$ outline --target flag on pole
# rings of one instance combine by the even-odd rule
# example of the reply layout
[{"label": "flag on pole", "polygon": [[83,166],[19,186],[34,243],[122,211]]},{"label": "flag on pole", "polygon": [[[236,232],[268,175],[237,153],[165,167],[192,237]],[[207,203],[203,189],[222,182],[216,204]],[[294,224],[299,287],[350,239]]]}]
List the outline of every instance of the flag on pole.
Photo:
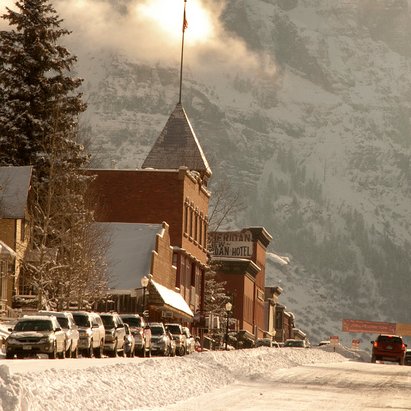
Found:
[{"label": "flag on pole", "polygon": [[182,31],[185,32],[185,31],[188,27],[188,23],[186,17],[186,11],[184,7],[183,23],[183,26]]}]

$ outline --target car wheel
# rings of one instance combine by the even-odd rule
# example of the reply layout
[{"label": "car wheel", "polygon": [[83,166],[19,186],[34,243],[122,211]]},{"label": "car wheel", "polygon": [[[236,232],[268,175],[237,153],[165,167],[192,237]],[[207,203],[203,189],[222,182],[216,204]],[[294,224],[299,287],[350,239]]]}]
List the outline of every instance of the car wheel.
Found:
[{"label": "car wheel", "polygon": [[65,359],[66,357],[66,348],[64,345],[63,350],[58,356],[60,359]]},{"label": "car wheel", "polygon": [[56,343],[54,343],[53,350],[52,352],[47,355],[49,355],[49,359],[56,359],[57,355],[57,348]]},{"label": "car wheel", "polygon": [[77,346],[75,350],[71,352],[71,358],[78,358],[79,351]]},{"label": "car wheel", "polygon": [[180,350],[179,354],[180,356],[184,356],[185,354],[185,347],[181,347]]},{"label": "car wheel", "polygon": [[376,363],[376,357],[373,355],[371,358],[371,363]]},{"label": "car wheel", "polygon": [[69,358],[71,357],[72,347],[72,341],[69,346],[70,347],[66,347],[66,351],[65,355],[68,359]]},{"label": "car wheel", "polygon": [[86,350],[86,357],[91,358],[93,357],[93,340],[92,342],[91,340],[90,345]]},{"label": "car wheel", "polygon": [[109,356],[114,358],[117,357],[118,352],[117,351],[118,344],[117,339],[114,346],[112,353],[111,351]]},{"label": "car wheel", "polygon": [[139,352],[138,355],[143,358],[146,356],[146,351],[145,346],[144,344],[142,348]]},{"label": "car wheel", "polygon": [[6,359],[14,359],[14,353],[10,352],[6,353]]},{"label": "car wheel", "polygon": [[25,356],[23,355],[25,354],[19,353],[17,355],[17,359],[24,359]]},{"label": "car wheel", "polygon": [[100,343],[99,347],[94,350],[94,356],[97,358],[102,358],[104,349],[104,345],[103,341],[100,341]]}]

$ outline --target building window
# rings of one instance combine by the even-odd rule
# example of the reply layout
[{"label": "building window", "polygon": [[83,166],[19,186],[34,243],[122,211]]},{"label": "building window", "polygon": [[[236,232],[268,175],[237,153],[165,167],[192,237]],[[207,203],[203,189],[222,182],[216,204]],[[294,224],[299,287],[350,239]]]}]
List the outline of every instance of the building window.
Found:
[{"label": "building window", "polygon": [[189,236],[192,237],[193,237],[193,226],[194,212],[193,208],[190,207],[190,221]]},{"label": "building window", "polygon": [[195,286],[196,274],[196,264],[194,263],[192,263],[191,268],[191,286],[193,287]]},{"label": "building window", "polygon": [[203,217],[202,213],[200,213],[199,222],[199,243],[201,246],[204,245],[203,240],[203,226],[204,222],[203,221]]},{"label": "building window", "polygon": [[262,290],[258,289],[257,290],[257,296],[258,300],[265,302],[264,301],[264,292]]},{"label": "building window", "polygon": [[24,242],[25,238],[26,223],[24,218],[21,222],[21,228],[20,237],[20,241]]},{"label": "building window", "polygon": [[198,211],[196,210],[194,217],[194,240],[196,241],[200,240],[198,238]]},{"label": "building window", "polygon": [[189,207],[187,203],[185,203],[184,206],[184,231],[187,235],[188,233],[188,219]]},{"label": "building window", "polygon": [[283,323],[282,312],[278,311],[276,311],[276,315],[275,317],[276,319],[275,324],[275,328],[278,329],[282,329],[283,327]]},{"label": "building window", "polygon": [[206,249],[207,247],[207,236],[208,226],[207,217],[205,217],[204,225],[203,240],[203,245]]}]

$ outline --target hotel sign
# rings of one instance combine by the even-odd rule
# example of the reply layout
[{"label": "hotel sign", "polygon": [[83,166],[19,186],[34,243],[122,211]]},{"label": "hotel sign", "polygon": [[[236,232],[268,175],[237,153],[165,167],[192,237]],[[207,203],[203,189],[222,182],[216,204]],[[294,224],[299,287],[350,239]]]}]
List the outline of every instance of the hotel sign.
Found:
[{"label": "hotel sign", "polygon": [[211,252],[214,257],[221,257],[244,258],[251,258],[253,253],[253,247],[252,234],[248,229],[243,231],[231,232],[216,232],[210,233],[210,244]]}]

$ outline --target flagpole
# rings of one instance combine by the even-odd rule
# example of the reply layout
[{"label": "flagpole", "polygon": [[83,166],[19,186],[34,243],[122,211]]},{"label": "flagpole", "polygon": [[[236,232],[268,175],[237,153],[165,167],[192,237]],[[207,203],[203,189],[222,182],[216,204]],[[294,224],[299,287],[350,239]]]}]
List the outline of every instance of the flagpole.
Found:
[{"label": "flagpole", "polygon": [[184,0],[184,11],[183,16],[182,35],[181,55],[180,70],[180,76],[179,95],[179,99],[178,103],[181,104],[182,90],[182,82],[183,66],[184,46],[184,40],[185,30],[187,26],[186,13],[186,4],[187,0]]}]

